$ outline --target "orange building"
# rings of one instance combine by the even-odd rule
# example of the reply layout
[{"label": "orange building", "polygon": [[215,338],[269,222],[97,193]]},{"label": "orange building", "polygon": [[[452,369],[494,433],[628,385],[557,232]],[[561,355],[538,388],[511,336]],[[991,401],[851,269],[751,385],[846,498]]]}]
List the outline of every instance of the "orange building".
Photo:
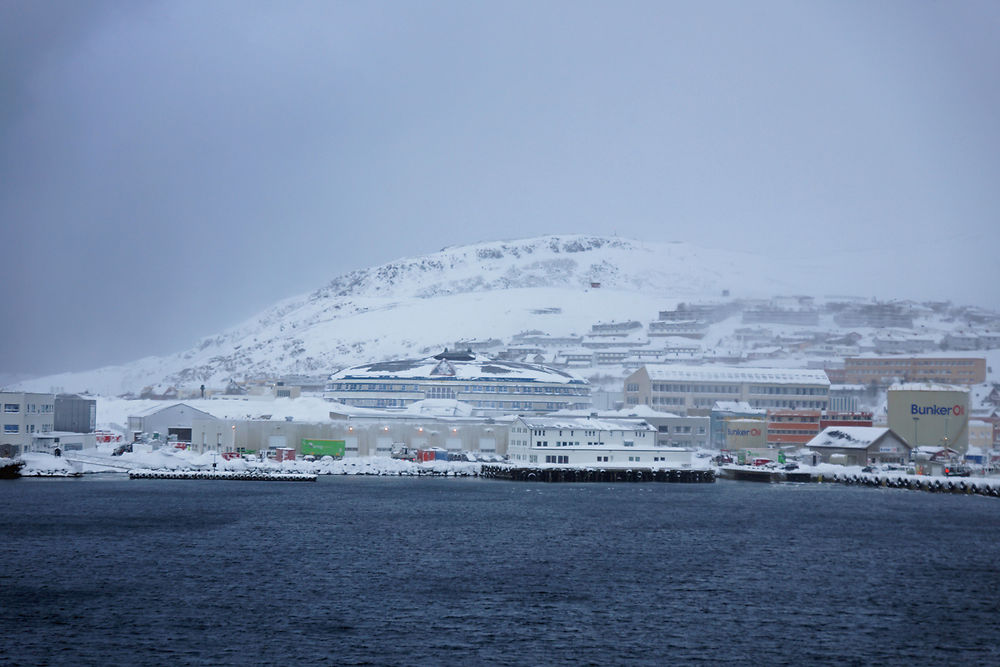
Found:
[{"label": "orange building", "polygon": [[804,445],[821,432],[820,426],[822,411],[813,409],[777,409],[767,411],[767,446],[772,447],[795,445]]},{"label": "orange building", "polygon": [[873,413],[861,411],[824,411],[820,420],[820,431],[832,426],[848,426],[869,427],[873,427]]}]

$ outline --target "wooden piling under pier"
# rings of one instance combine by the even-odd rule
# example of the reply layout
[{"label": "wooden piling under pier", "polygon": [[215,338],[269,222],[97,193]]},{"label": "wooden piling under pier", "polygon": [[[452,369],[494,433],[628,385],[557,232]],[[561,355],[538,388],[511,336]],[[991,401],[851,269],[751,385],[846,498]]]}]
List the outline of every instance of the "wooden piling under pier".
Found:
[{"label": "wooden piling under pier", "polygon": [[499,465],[483,465],[479,475],[486,478],[519,481],[569,482],[598,482],[605,483],[624,482],[711,483],[715,481],[715,471],[710,469],[702,470],[638,468],[578,468],[522,467]]}]

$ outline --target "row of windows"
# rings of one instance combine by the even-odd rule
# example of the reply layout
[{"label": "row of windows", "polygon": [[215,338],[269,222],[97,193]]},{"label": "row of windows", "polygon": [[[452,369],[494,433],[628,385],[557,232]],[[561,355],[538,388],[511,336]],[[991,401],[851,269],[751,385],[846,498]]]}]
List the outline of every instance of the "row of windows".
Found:
[{"label": "row of windows", "polygon": [[[3,431],[6,434],[16,434],[20,433],[20,424],[4,424]],[[45,432],[52,431],[52,424],[42,424],[38,432]],[[36,428],[34,424],[29,424],[26,428],[26,433],[36,433]]]},{"label": "row of windows", "polygon": [[684,405],[686,400],[682,397],[674,397],[652,396],[652,403],[658,405]]},{"label": "row of windows", "polygon": [[[545,455],[545,463],[564,464],[569,464],[569,455]],[[511,457],[515,460],[523,460],[534,463],[538,461],[538,456],[534,455],[522,455],[518,454]],[[600,455],[596,457],[596,462],[610,462],[614,458],[607,455]],[[669,458],[665,456],[653,456],[653,462],[666,462]],[[642,457],[637,455],[628,457],[628,462],[641,462]]]},{"label": "row of windows", "polygon": [[[657,445],[663,447],[685,447],[699,444],[698,441],[692,440],[683,442],[679,440],[668,440],[665,439],[657,441]],[[702,446],[707,446],[707,440],[702,441]]]},{"label": "row of windows", "polygon": [[405,401],[398,399],[372,398],[370,399],[345,399],[343,403],[350,405],[361,407],[405,407]]},{"label": "row of windows", "polygon": [[760,408],[815,408],[824,409],[828,406],[826,401],[805,401],[783,400],[750,400],[751,407]]},{"label": "row of windows", "polygon": [[869,359],[851,359],[846,362],[851,366],[893,366],[897,367],[930,365],[941,366],[964,366],[975,365],[978,360],[972,359],[957,359],[951,360],[929,359],[901,359],[897,360]]},{"label": "row of windows", "polygon": [[666,383],[652,383],[652,391],[656,392],[671,393],[703,393],[726,394],[737,394],[741,391],[738,385],[680,384]]},{"label": "row of windows", "polygon": [[[25,414],[43,414],[52,413],[54,409],[54,404],[41,404],[40,406],[35,404],[26,404],[25,409]],[[20,403],[4,403],[3,408],[4,413],[19,413],[21,408]]]},{"label": "row of windows", "polygon": [[[567,407],[574,408],[582,408],[582,405],[551,402],[507,401],[473,401],[469,403],[476,407],[487,409],[532,410],[545,410],[552,411]],[[408,402],[404,399],[382,398],[343,398],[342,400],[345,404],[360,407],[378,407],[382,408],[405,407]],[[450,398],[447,396],[431,396],[431,398]]]},{"label": "row of windows", "polygon": [[[543,437],[549,435],[546,429],[532,429],[532,435],[534,436]],[[558,436],[564,436],[564,431],[568,431],[568,435],[575,438],[575,429],[558,429]],[[598,431],[594,430],[583,430],[584,437],[598,437]],[[645,431],[635,431],[634,434],[638,437],[645,437]],[[511,432],[524,432],[517,429],[512,429]]]},{"label": "row of windows", "polygon": [[[589,395],[587,388],[516,385],[462,385],[450,386],[426,385],[422,390],[429,395],[433,392],[440,391],[445,391],[454,395],[454,392],[475,393],[502,393],[525,394],[564,395]],[[421,386],[414,384],[373,383],[356,383],[330,383],[327,387],[327,391],[356,391],[379,392],[421,392]]]},{"label": "row of windows", "polygon": [[[552,447],[581,447],[581,441],[553,441]],[[587,441],[583,444],[588,447],[603,447],[609,445],[610,443],[598,441]],[[520,446],[525,447],[531,446],[529,442],[520,440],[511,440],[510,445],[514,447]],[[550,447],[549,441],[536,441],[534,444],[535,447]],[[622,447],[635,447],[635,441],[628,440],[622,443]]]},{"label": "row of windows", "polygon": [[828,389],[824,387],[799,387],[777,386],[765,386],[753,385],[749,390],[751,394],[784,395],[828,395]]},{"label": "row of windows", "polygon": [[[673,427],[673,432],[676,434],[691,434],[693,426],[688,425],[678,425]],[[660,425],[658,428],[658,432],[666,434],[670,432],[670,425]],[[700,435],[704,435],[706,431],[704,426],[697,426],[697,433]]]}]

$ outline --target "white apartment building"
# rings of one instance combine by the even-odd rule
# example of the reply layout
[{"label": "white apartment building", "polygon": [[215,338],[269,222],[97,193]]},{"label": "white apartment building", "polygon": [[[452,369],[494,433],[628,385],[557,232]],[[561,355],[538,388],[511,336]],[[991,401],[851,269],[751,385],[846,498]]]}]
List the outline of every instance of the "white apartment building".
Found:
[{"label": "white apartment building", "polygon": [[532,417],[520,416],[512,423],[508,438],[508,461],[515,465],[561,465],[574,467],[627,468],[679,468],[691,464],[691,452],[680,448],[656,446],[656,430],[647,423],[624,419],[544,417]]},{"label": "white apartment building", "polygon": [[19,392],[0,392],[0,448],[15,456],[30,450],[34,434],[53,432],[55,394]]},{"label": "white apartment building", "polygon": [[647,405],[657,410],[672,412],[685,412],[698,409],[708,411],[717,401],[744,401],[753,408],[828,409],[830,381],[824,370],[714,366],[691,366],[667,364],[648,364],[629,375],[625,381],[625,406]]}]

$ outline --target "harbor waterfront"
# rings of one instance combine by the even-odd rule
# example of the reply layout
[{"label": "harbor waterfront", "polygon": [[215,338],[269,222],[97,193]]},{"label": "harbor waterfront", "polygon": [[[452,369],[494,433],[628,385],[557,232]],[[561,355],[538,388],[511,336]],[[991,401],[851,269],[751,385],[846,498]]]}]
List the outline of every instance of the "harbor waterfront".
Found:
[{"label": "harbor waterfront", "polygon": [[1000,516],[995,499],[969,495],[940,495],[834,484],[753,484],[720,480],[713,484],[550,484],[492,481],[470,477],[322,476],[313,484],[225,484],[194,480],[129,480],[125,476],[96,474],[74,480],[28,478],[0,485],[5,559],[0,597],[6,621],[3,663],[126,664],[542,664],[786,663],[994,665],[1000,661],[1000,633],[995,622]]}]

